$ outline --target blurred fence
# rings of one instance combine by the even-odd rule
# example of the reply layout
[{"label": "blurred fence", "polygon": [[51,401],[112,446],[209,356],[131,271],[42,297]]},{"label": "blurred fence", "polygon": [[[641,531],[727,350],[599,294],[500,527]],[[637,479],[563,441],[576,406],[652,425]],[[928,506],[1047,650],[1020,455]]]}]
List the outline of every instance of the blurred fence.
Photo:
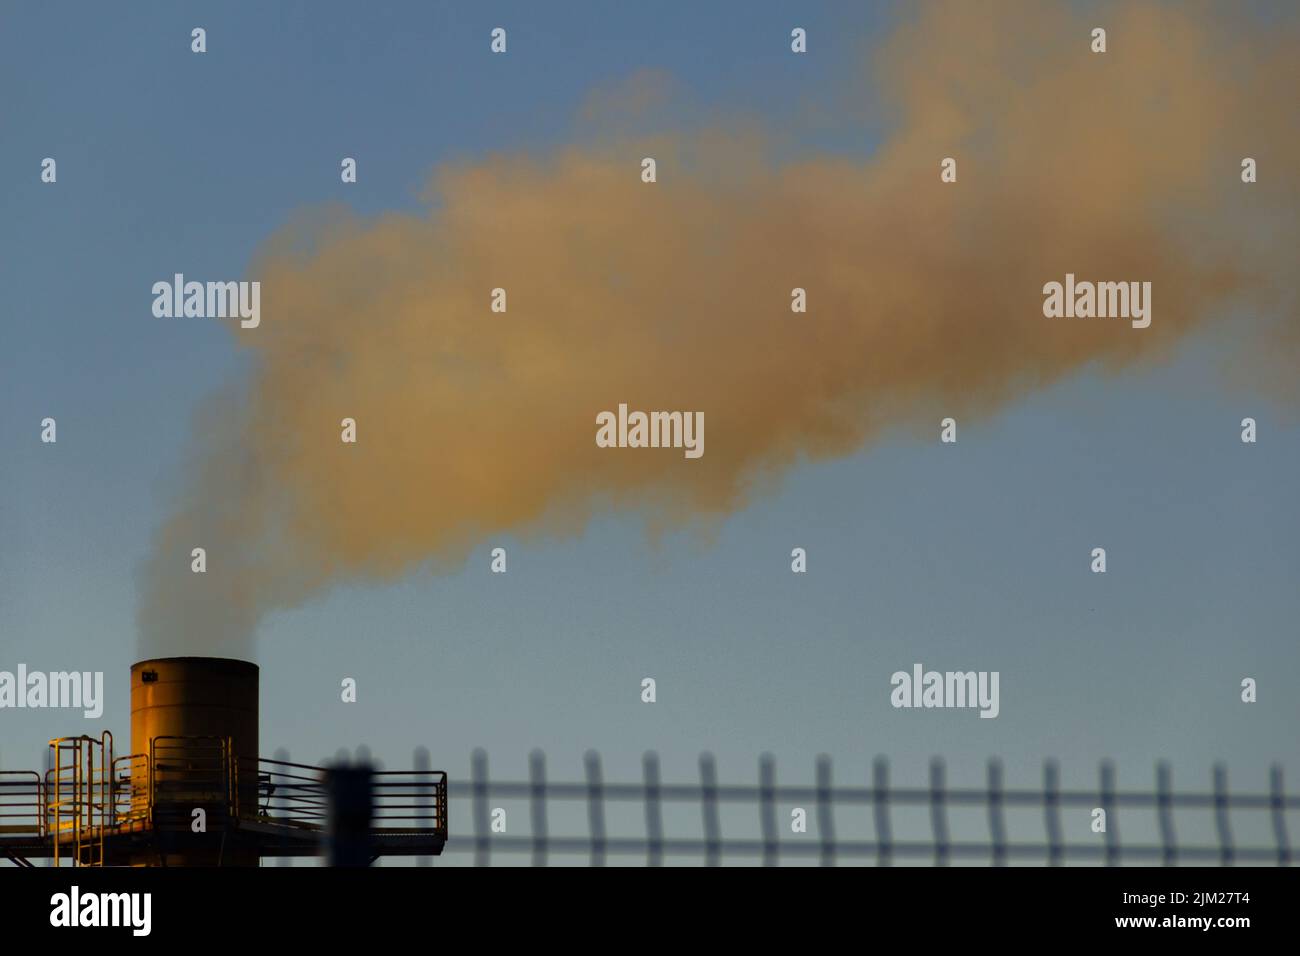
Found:
[{"label": "blurred fence", "polygon": [[[443,820],[449,831],[441,863],[494,864],[747,864],[1098,865],[1290,865],[1293,858],[1287,815],[1300,813],[1300,795],[1287,795],[1281,765],[1271,767],[1265,786],[1232,791],[1224,765],[1212,767],[1204,789],[1174,789],[1171,766],[1157,763],[1151,788],[1119,788],[1114,764],[1101,762],[1094,786],[1063,787],[1059,762],[1046,761],[1039,786],[1006,787],[1001,762],[990,760],[978,785],[952,786],[942,759],[931,760],[925,786],[895,785],[886,758],[853,768],[837,783],[830,757],[817,757],[810,782],[778,783],[775,758],[761,756],[755,782],[722,783],[712,754],[700,755],[697,780],[666,783],[655,752],[642,756],[640,781],[606,782],[599,754],[586,752],[582,780],[551,780],[542,751],[530,754],[527,779],[492,779],[486,753],[480,748],[471,755],[469,778],[448,780]],[[40,775],[30,771],[0,779],[0,833],[17,830],[6,817],[41,806],[17,791],[40,785]],[[341,749],[333,761],[380,764],[363,745],[353,755]],[[414,753],[415,774],[431,772],[430,752],[421,746]],[[437,798],[421,790],[412,796],[414,813]],[[1093,830],[1097,810],[1105,811],[1105,831]],[[802,813],[807,827],[796,831],[791,820]],[[274,759],[287,762],[290,754],[281,748]],[[418,857],[417,865],[433,865],[433,857]],[[294,865],[283,855],[273,865]]]},{"label": "blurred fence", "polygon": [[[542,752],[532,753],[528,780],[493,780],[484,750],[472,755],[470,780],[450,782],[451,835],[446,852],[471,854],[475,865],[489,865],[503,854],[529,856],[533,865],[640,861],[651,866],[672,862],[778,864],[783,861],[890,865],[894,863],[1058,864],[1208,864],[1289,865],[1292,859],[1286,815],[1300,809],[1300,796],[1286,796],[1281,766],[1271,768],[1267,793],[1230,792],[1225,767],[1213,767],[1208,791],[1174,791],[1170,766],[1157,764],[1153,790],[1118,789],[1113,764],[1102,762],[1095,788],[1062,789],[1058,762],[1045,763],[1040,787],[1007,789],[1000,762],[990,760],[982,786],[950,787],[942,760],[932,761],[926,787],[892,785],[887,760],[877,759],[860,785],[834,783],[830,757],[818,757],[811,784],[777,784],[775,762],[769,755],[760,758],[756,783],[720,784],[713,756],[701,755],[698,782],[664,783],[657,754],[645,754],[639,783],[606,782],[597,753],[586,753],[584,781],[550,781]],[[493,831],[493,813],[498,800],[526,801],[530,824],[527,836]],[[610,807],[640,804],[645,824],[637,835],[610,835],[605,821]],[[696,808],[702,835],[675,836],[664,829],[664,808],[682,805]],[[1196,811],[1212,815],[1213,839],[1179,842],[1176,816]],[[1018,841],[1008,837],[1007,812],[1020,810],[1040,815],[1043,839]],[[928,815],[928,833],[922,838],[895,838],[893,824],[899,808],[912,808]],[[981,839],[952,838],[950,812],[975,810],[983,820]],[[757,823],[752,837],[724,835],[722,808],[739,809]],[[585,808],[586,829],[572,826],[574,814],[569,811],[570,832],[551,832],[557,808]],[[1272,838],[1238,843],[1233,829],[1249,816]],[[870,837],[839,836],[839,824],[853,815],[855,825],[870,817]],[[1155,838],[1125,843],[1121,831],[1141,818]],[[808,815],[807,833],[793,833],[788,814],[797,806]],[[1091,822],[1097,807],[1105,811],[1106,831],[1093,833]],[[1063,818],[1068,813],[1070,834],[1091,837],[1066,839]]]}]

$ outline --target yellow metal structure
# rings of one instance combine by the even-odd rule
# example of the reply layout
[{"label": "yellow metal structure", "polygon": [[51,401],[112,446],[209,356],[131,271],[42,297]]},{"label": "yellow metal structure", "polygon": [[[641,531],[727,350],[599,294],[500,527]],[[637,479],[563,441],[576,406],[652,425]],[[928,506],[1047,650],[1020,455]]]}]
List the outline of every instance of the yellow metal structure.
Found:
[{"label": "yellow metal structure", "polygon": [[[165,658],[138,662],[131,670],[131,754],[115,757],[112,734],[50,739],[48,769],[44,775],[31,771],[0,771],[0,856],[27,867],[31,857],[48,857],[57,866],[257,866],[262,856],[314,856],[320,853],[327,825],[326,769],[258,757],[258,666],[247,662],[213,658]],[[374,815],[370,833],[374,856],[440,854],[447,836],[447,774],[426,770],[371,773]]]},{"label": "yellow metal structure", "polygon": [[101,866],[104,861],[104,837],[114,816],[111,768],[113,747],[111,734],[105,731],[100,739],[84,736],[56,738],[49,742],[50,756],[46,783],[45,828],[52,840],[52,865]]}]

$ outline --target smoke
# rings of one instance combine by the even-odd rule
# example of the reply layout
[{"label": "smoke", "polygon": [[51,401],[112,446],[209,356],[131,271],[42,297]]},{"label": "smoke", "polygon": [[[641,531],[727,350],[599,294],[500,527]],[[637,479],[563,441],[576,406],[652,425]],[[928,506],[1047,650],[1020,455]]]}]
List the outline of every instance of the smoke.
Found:
[{"label": "smoke", "polygon": [[[828,100],[883,103],[890,127],[873,155],[861,157],[792,150],[790,136],[716,124],[636,139],[634,117],[622,115],[619,132],[542,155],[502,155],[436,170],[426,212],[359,219],[335,207],[307,213],[266,240],[252,271],[264,288],[261,327],[234,333],[253,358],[250,375],[211,400],[196,421],[198,451],[176,512],[161,528],[142,576],[140,628],[145,653],[197,649],[245,654],[262,615],[299,604],[338,582],[389,580],[422,564],[453,568],[494,534],[578,534],[594,511],[635,511],[652,529],[715,524],[798,461],[851,454],[890,427],[937,429],[940,417],[978,417],[1090,365],[1109,371],[1163,358],[1196,327],[1246,312],[1255,317],[1236,371],[1293,389],[1299,326],[1291,280],[1297,243],[1295,22],[1232,23],[1210,8],[1125,6],[1083,18],[1065,7],[953,4],[915,10],[870,57],[870,76],[827,93]],[[694,461],[673,450],[598,449],[594,416],[623,402],[633,409],[704,411],[707,453]],[[1151,281],[1153,324],[1139,331],[1122,319],[1045,319],[1042,286],[1070,272],[1082,280]],[[601,93],[601,111],[646,99],[638,84],[628,95]],[[190,548],[207,548],[207,574],[190,574]],[[1090,30],[1106,26],[1109,52],[1090,52]],[[1258,160],[1260,183],[1241,182],[1242,157]],[[940,183],[941,158],[957,158],[957,183]],[[658,183],[640,181],[641,157],[657,159]],[[792,288],[807,289],[808,314],[790,312]],[[489,311],[491,289],[507,290],[507,313]],[[357,444],[340,442],[342,418],[356,419]]]}]

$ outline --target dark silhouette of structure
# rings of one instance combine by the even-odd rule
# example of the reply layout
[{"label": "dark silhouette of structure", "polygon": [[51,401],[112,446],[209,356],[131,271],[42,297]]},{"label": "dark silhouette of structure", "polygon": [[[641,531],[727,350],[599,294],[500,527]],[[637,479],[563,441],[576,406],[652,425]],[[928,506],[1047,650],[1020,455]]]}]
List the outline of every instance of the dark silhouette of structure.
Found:
[{"label": "dark silhouette of structure", "polygon": [[261,758],[258,754],[258,667],[250,662],[218,658],[184,657],[141,661],[131,668],[131,754],[116,755],[112,734],[53,738],[48,771],[0,771],[0,854],[22,867],[33,858],[51,858],[57,866],[257,866],[263,857],[328,855],[337,865],[366,865],[383,855],[424,856],[441,854],[447,838],[447,774],[431,770],[377,772],[367,767],[323,768]]}]

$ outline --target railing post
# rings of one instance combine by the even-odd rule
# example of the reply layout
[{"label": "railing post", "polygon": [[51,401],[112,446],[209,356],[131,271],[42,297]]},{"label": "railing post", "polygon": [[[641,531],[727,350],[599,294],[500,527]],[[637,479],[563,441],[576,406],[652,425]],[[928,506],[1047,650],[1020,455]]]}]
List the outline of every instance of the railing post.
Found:
[{"label": "railing post", "polygon": [[[57,826],[53,831],[55,836],[51,838],[50,817],[52,802],[50,783],[52,778],[50,773],[54,757],[48,746],[45,753],[45,765],[44,772],[41,776],[41,788],[40,792],[42,803],[41,808],[42,827],[43,835],[57,841]],[[58,866],[53,859],[46,863],[47,867],[51,865]],[[54,843],[54,853],[57,854],[57,843]]]},{"label": "railing post", "polygon": [[147,773],[147,803],[148,811],[147,816],[148,822],[151,827],[155,825],[155,796],[156,738],[149,738],[149,749],[146,769]]},{"label": "railing post", "polygon": [[[285,796],[275,794],[275,777],[277,773],[284,774],[279,770],[271,770],[268,774],[273,791],[268,797],[267,803],[268,815],[273,816],[272,810],[284,810],[286,817],[289,806]],[[288,764],[291,760],[290,752],[285,748],[281,747],[274,750],[272,759],[282,764]],[[288,867],[293,865],[292,859],[287,855],[277,855],[275,865],[279,867]]]},{"label": "railing post", "polygon": [[52,774],[47,774],[47,779],[53,782],[54,793],[50,805],[53,810],[54,817],[53,824],[53,866],[57,868],[61,867],[61,852],[60,839],[62,831],[61,824],[62,809],[61,800],[62,787],[61,782],[61,755],[58,748],[57,741],[52,741],[49,759],[53,766]]},{"label": "railing post", "polygon": [[71,793],[72,852],[71,859],[73,867],[78,866],[80,855],[80,821],[79,817],[80,803],[80,786],[81,756],[78,750],[74,747],[71,757],[71,770],[72,774]]},{"label": "railing post", "polygon": [[105,854],[108,831],[116,822],[116,805],[112,778],[113,746],[111,731],[106,730],[101,733],[100,748],[100,798],[101,802],[100,819],[99,862],[101,866],[105,864]]},{"label": "railing post", "polygon": [[[237,823],[241,812],[238,759],[233,752],[233,746],[229,737],[221,739],[223,773],[226,778],[226,811],[230,823]],[[256,769],[253,776],[256,777]]]}]

